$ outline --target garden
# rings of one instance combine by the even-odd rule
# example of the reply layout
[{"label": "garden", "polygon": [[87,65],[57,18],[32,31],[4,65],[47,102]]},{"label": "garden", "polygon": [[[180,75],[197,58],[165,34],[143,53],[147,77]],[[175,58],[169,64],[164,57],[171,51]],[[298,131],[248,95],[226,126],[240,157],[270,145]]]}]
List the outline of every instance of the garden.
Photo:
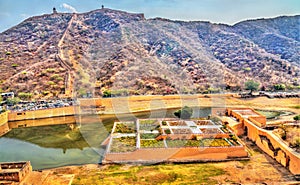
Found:
[{"label": "garden", "polygon": [[136,150],[136,137],[121,137],[119,138],[112,138],[112,144],[111,142],[110,152],[113,153],[130,152]]}]

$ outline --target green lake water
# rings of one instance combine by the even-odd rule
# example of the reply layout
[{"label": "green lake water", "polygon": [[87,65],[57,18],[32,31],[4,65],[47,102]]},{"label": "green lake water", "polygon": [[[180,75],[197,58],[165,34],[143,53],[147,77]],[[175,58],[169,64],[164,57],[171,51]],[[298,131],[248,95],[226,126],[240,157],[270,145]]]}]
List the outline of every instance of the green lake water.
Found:
[{"label": "green lake water", "polygon": [[[162,110],[135,114],[117,115],[93,115],[76,117],[74,120],[75,129],[71,129],[70,124],[66,124],[49,126],[32,127],[12,129],[9,133],[0,138],[0,162],[15,161],[30,161],[35,170],[69,165],[92,164],[101,163],[102,157],[105,151],[101,146],[101,144],[108,136],[112,128],[114,121],[125,121],[134,120],[137,118],[152,118],[173,117],[174,108],[169,110]],[[193,117],[205,117],[211,113],[211,108],[194,108],[194,112]],[[53,122],[54,122],[60,118],[51,118]],[[43,121],[43,119],[32,120],[38,122]]]}]

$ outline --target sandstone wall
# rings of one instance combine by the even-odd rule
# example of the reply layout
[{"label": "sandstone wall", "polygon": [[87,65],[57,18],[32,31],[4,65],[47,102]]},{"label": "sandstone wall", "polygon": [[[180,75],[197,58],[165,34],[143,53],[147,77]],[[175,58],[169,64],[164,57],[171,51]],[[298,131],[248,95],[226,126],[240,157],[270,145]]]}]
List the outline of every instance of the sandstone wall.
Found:
[{"label": "sandstone wall", "polygon": [[300,154],[296,152],[290,148],[279,138],[270,131],[266,131],[257,127],[252,124],[247,122],[245,126],[248,130],[248,137],[259,146],[262,150],[273,158],[281,164],[289,169],[291,173],[295,175],[299,175],[300,173]]},{"label": "sandstone wall", "polygon": [[48,109],[39,110],[22,112],[10,112],[8,115],[8,121],[13,121],[26,120],[33,119],[48,118],[53,117],[64,116],[75,115],[78,111],[78,107],[72,106],[68,106],[70,107],[64,107]]},{"label": "sandstone wall", "polygon": [[73,116],[62,116],[60,117],[47,118],[37,119],[32,119],[17,121],[13,121],[8,123],[10,129],[21,127],[26,127],[41,126],[52,125],[69,124],[75,124],[76,122],[76,118]]},{"label": "sandstone wall", "polygon": [[0,115],[0,136],[4,135],[6,133],[10,130],[8,124],[8,113],[6,112],[2,113]]}]

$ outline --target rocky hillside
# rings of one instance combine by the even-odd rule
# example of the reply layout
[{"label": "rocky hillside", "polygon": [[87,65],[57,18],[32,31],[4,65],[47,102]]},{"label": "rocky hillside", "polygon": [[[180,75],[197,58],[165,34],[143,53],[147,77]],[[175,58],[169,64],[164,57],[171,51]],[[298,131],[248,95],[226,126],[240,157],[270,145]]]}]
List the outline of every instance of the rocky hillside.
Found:
[{"label": "rocky hillside", "polygon": [[16,26],[0,34],[0,85],[3,91],[13,91],[34,97],[71,96],[83,96],[88,93],[97,96],[113,94],[161,94],[199,92],[216,89],[230,89],[234,90],[244,88],[245,81],[252,79],[260,82],[265,88],[271,88],[276,84],[283,83],[290,87],[299,87],[300,63],[299,65],[300,53],[299,28],[300,16],[286,17],[245,21],[232,26],[221,24],[214,24],[207,22],[185,22],[168,20],[159,18],[153,19],[145,19],[143,14],[134,14],[108,9],[101,9],[86,13],[78,14],[54,13],[30,18]]}]

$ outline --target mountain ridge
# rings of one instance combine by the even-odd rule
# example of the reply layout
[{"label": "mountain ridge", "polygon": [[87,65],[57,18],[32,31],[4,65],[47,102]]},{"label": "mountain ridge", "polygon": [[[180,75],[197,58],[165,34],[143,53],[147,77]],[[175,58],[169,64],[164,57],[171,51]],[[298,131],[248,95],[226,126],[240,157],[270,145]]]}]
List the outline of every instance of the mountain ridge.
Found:
[{"label": "mountain ridge", "polygon": [[[243,89],[245,81],[252,79],[260,82],[263,87],[271,89],[275,84],[283,83],[291,87],[299,87],[299,61],[300,53],[299,34],[293,26],[299,22],[300,16],[282,16],[270,19],[264,19],[245,21],[232,25],[210,23],[206,21],[175,21],[162,18],[146,19],[143,14],[128,13],[123,11],[110,10],[105,8],[91,11],[86,13],[67,13],[47,14],[30,18],[0,34],[0,65],[1,69],[0,80],[0,86],[4,91],[29,92],[35,97],[70,96],[82,96],[88,92],[100,97],[108,91],[114,91],[118,94],[157,94],[180,93],[197,93],[215,89],[229,89],[234,90]],[[157,70],[159,65],[161,70]]]}]

